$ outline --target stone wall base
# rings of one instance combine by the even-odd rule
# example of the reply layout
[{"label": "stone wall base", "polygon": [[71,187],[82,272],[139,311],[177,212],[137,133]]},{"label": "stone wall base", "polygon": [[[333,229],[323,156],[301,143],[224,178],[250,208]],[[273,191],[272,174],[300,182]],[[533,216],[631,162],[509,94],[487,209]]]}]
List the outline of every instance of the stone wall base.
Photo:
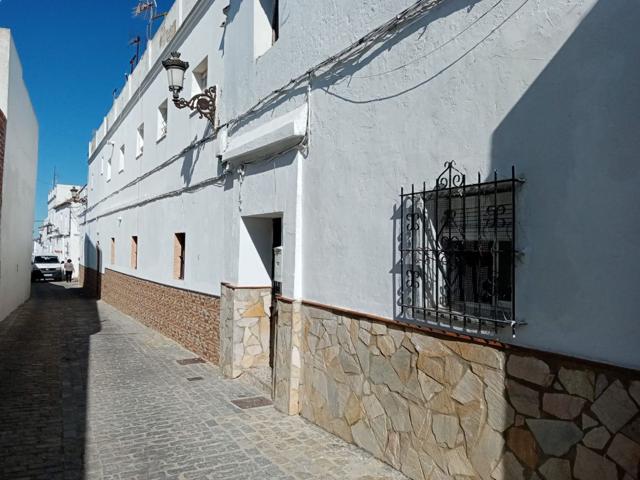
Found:
[{"label": "stone wall base", "polygon": [[230,378],[236,378],[249,369],[269,367],[270,331],[270,313],[271,291],[270,287],[239,288],[226,284],[221,285],[221,344],[220,348],[221,354],[220,365],[224,375]]},{"label": "stone wall base", "polygon": [[145,280],[107,269],[102,276],[94,270],[81,267],[80,276],[83,287],[88,294],[95,296],[95,291],[105,301],[124,313],[176,341],[202,358],[215,364],[219,363],[219,348],[220,344],[219,329],[220,299],[217,297],[168,286]]},{"label": "stone wall base", "polygon": [[278,299],[278,313],[274,381],[274,390],[273,394],[275,407],[279,410],[290,415],[297,415],[299,411],[299,398],[301,366],[302,320],[301,314],[302,306],[299,301],[289,302]]},{"label": "stone wall base", "polygon": [[477,478],[491,480],[572,479],[638,479],[640,460],[640,373],[597,366],[548,355],[496,348],[342,314],[330,310],[302,305],[301,338],[302,355],[299,400],[301,415],[347,441],[352,442],[398,469],[413,480]]}]

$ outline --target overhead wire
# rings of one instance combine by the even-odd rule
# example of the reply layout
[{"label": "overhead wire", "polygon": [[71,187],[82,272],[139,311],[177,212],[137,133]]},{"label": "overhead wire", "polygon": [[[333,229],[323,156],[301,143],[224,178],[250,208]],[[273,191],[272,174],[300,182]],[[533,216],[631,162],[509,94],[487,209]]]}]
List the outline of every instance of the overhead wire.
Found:
[{"label": "overhead wire", "polygon": [[[255,114],[265,107],[290,93],[292,89],[301,85],[306,81],[308,84],[306,90],[308,103],[310,99],[311,79],[324,71],[325,74],[349,59],[363,54],[387,36],[400,28],[405,28],[412,24],[426,14],[447,0],[419,0],[407,8],[333,55],[307,69],[304,73],[292,78],[285,84],[261,98],[248,109],[214,128],[210,133],[184,147],[181,151],[154,168],[137,177],[120,188],[114,191],[86,209],[85,215],[126,189],[136,185],[145,179],[181,158],[192,150],[201,146],[214,139],[222,128],[234,128],[245,119]],[[204,180],[201,184],[224,177],[228,173],[224,172],[219,176]],[[308,132],[302,142],[308,142]],[[187,187],[176,191],[187,191]],[[273,154],[270,158],[284,153]],[[102,214],[93,219],[106,215]],[[300,144],[293,147],[298,148]]]}]

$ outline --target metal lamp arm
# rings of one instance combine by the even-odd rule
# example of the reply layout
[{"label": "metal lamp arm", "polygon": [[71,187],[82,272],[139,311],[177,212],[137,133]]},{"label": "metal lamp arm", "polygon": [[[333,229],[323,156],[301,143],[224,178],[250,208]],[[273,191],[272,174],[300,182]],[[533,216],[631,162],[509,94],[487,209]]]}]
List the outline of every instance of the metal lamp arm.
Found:
[{"label": "metal lamp arm", "polygon": [[174,95],[173,102],[176,107],[180,109],[184,108],[188,108],[193,111],[197,111],[200,118],[207,118],[214,128],[215,126],[216,100],[217,98],[217,87],[213,86],[205,89],[202,93],[194,95],[191,99],[187,100]]}]

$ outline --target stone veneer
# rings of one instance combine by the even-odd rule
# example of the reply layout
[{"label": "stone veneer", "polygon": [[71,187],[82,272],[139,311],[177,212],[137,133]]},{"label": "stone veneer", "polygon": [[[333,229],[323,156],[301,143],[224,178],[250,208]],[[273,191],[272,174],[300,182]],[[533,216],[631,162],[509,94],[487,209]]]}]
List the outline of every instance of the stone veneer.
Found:
[{"label": "stone veneer", "polygon": [[217,364],[219,360],[219,319],[220,301],[218,297],[160,284],[121,273],[108,269],[101,275],[94,270],[83,267],[80,271],[80,276],[83,287],[90,295],[95,296],[95,292],[99,291],[103,300],[146,325],[171,338],[204,359]]},{"label": "stone veneer", "polygon": [[300,301],[288,302],[278,298],[278,310],[277,333],[273,396],[276,408],[283,412],[293,415],[299,413],[299,395],[301,367],[302,319],[301,315],[302,307]]},{"label": "stone veneer", "polygon": [[[298,408],[303,416],[347,441],[354,443],[416,480],[477,478],[498,480],[637,479],[640,460],[640,374],[578,362],[559,357],[522,351],[500,349],[381,322],[373,321],[303,304],[301,315],[302,357]],[[283,346],[278,330],[278,355]]]},{"label": "stone veneer", "polygon": [[228,284],[221,284],[221,358],[220,365],[225,376],[235,378],[251,368],[269,366],[270,330],[270,313],[271,291],[270,287],[259,287],[255,288],[235,287]]}]

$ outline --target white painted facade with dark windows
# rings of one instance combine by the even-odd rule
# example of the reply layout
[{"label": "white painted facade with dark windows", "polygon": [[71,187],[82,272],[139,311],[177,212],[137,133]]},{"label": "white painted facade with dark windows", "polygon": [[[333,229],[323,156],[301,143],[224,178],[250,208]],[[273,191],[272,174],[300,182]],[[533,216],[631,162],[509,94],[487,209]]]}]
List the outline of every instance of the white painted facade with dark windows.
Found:
[{"label": "white painted facade with dark windows", "polygon": [[84,199],[86,195],[85,187],[78,185],[70,185],[58,184],[48,193],[47,215],[39,229],[39,236],[34,249],[34,254],[48,253],[57,255],[60,259],[65,261],[71,259],[75,267],[74,278],[77,277],[77,268],[79,264],[82,238],[80,234],[79,224],[82,219],[81,214],[84,210]]},{"label": "white painted facade with dark windows", "polygon": [[[557,355],[633,371],[640,369],[637,284],[640,280],[640,260],[635,247],[640,229],[633,216],[639,205],[636,157],[640,70],[633,59],[640,46],[636,30],[640,7],[632,1],[575,0],[543,3],[530,0],[475,0],[342,2],[235,0],[230,2],[177,0],[90,144],[83,266],[106,269],[177,288],[221,297],[221,339],[234,342],[235,329],[224,330],[225,302],[239,302],[239,290],[272,289],[306,315],[314,308],[385,322],[411,324],[430,332],[510,346],[541,356]],[[187,100],[207,86],[218,86],[216,126],[172,104],[161,62],[176,50],[190,63],[182,94]],[[432,218],[419,197],[416,204],[402,204],[399,193],[433,191],[440,175],[449,161],[467,183],[441,199],[451,205]],[[420,279],[418,306],[456,311],[456,321],[436,315],[427,318],[402,305],[409,275]],[[449,253],[438,232],[453,225],[453,209],[465,217],[484,212],[473,224],[466,219],[464,236]],[[402,255],[399,245],[416,208],[425,239],[412,244],[418,261]],[[220,352],[222,361],[234,363],[226,373],[237,376],[250,344]],[[477,333],[472,327],[483,305],[504,320]],[[438,264],[421,264],[419,249],[428,250],[429,235],[435,235]],[[175,276],[176,234],[183,234],[183,279]],[[512,188],[490,190],[495,175],[509,180],[515,167]],[[288,368],[305,370],[292,339]],[[491,233],[491,218],[497,210],[507,212],[497,220],[505,232]],[[136,266],[132,267],[130,241],[136,236]],[[483,201],[478,210],[460,204],[464,201]],[[99,267],[95,254],[98,243],[103,253]],[[111,263],[107,245],[116,245]],[[444,282],[458,293],[442,290]]]}]

